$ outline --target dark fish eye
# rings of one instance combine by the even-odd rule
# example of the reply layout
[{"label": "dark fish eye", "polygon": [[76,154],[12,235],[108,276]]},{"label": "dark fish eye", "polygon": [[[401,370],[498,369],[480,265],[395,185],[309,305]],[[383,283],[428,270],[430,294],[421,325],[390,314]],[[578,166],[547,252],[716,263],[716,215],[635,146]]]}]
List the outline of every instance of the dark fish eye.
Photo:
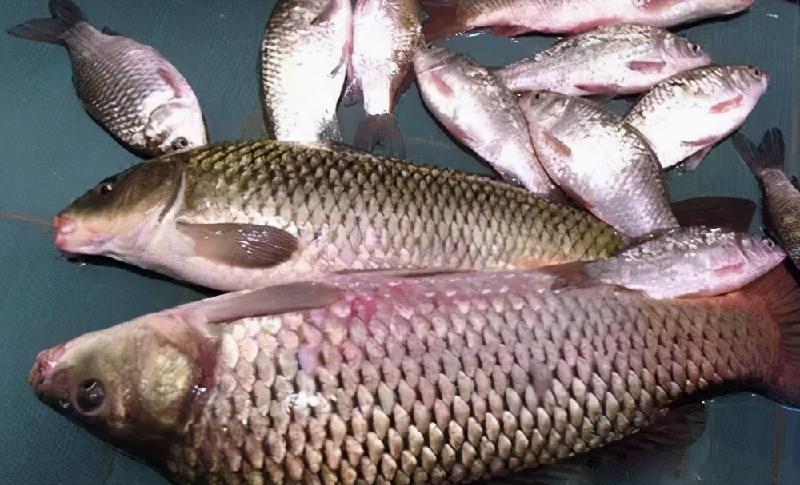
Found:
[{"label": "dark fish eye", "polygon": [[692,43],[691,42],[687,45],[689,45],[689,48],[691,51],[696,53],[699,52],[700,48],[698,44]]},{"label": "dark fish eye", "polygon": [[534,94],[534,98],[538,100],[541,99],[542,95],[541,92],[537,92]]},{"label": "dark fish eye", "polygon": [[101,184],[100,184],[98,188],[98,192],[102,195],[107,195],[113,191],[114,185],[112,182],[105,182]]},{"label": "dark fish eye", "polygon": [[180,149],[185,148],[189,146],[189,144],[188,140],[184,137],[178,137],[173,141],[172,145],[174,149]]},{"label": "dark fish eye", "polygon": [[102,382],[96,379],[86,379],[80,383],[76,391],[75,404],[76,409],[83,414],[91,413],[102,407],[105,397],[105,391]]},{"label": "dark fish eye", "polygon": [[761,70],[757,68],[754,68],[753,67],[752,72],[756,77],[760,77],[761,75]]}]

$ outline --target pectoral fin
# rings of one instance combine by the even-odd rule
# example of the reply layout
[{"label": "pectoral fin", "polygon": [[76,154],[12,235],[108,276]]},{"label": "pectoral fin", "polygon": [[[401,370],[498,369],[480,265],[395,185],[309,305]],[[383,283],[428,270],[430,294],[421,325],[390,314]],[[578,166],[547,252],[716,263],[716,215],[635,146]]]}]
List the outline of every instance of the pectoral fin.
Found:
[{"label": "pectoral fin", "polygon": [[235,224],[231,223],[211,224],[192,224],[178,222],[179,231],[190,238],[194,243],[194,249],[197,255],[228,265],[245,268],[268,268],[282,263],[289,260],[298,247],[298,241],[295,236],[282,229],[265,225]]}]

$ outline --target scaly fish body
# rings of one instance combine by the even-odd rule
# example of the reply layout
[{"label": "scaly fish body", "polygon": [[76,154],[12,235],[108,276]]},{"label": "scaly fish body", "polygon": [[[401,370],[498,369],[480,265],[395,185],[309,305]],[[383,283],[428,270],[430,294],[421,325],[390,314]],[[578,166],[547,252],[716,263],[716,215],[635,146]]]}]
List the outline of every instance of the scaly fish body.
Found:
[{"label": "scaly fish body", "polygon": [[352,42],[352,8],[349,2],[337,0],[284,0],[276,5],[268,23],[262,45],[261,60],[261,74],[263,107],[268,134],[278,140],[319,143],[341,140],[336,114],[337,104],[342,91],[350,59],[350,46]]},{"label": "scaly fish body", "polygon": [[628,23],[665,27],[669,27],[709,17],[732,14],[750,7],[754,0],[605,0],[452,0],[443,2],[423,2],[430,16],[422,27],[428,41],[476,28],[490,27],[494,34],[512,36],[532,32],[575,34],[600,26]]},{"label": "scaly fish body", "polygon": [[513,91],[552,91],[570,95],[627,94],[642,92],[658,82],[681,71],[707,65],[711,59],[700,46],[657,27],[623,24],[614,26],[602,27],[560,41],[535,56],[498,69],[493,72]]},{"label": "scaly fish body", "polygon": [[764,193],[764,203],[771,228],[777,235],[796,267],[800,268],[800,193],[798,189],[796,179],[792,180],[787,176],[783,169],[785,161],[785,145],[781,129],[774,128],[767,131],[758,147],[740,133],[734,135],[733,142],[736,149],[746,162],[753,173],[761,183]]},{"label": "scaly fish body", "polygon": [[427,106],[455,138],[469,147],[490,164],[507,179],[522,185],[534,193],[547,198],[558,197],[559,193],[536,158],[529,137],[526,122],[513,93],[485,68],[466,56],[452,53],[442,48],[434,47],[420,49],[415,53],[414,64],[420,93]]},{"label": "scaly fish body", "polygon": [[416,0],[358,0],[355,7],[353,22],[353,45],[351,79],[351,89],[361,93],[367,118],[359,127],[354,144],[365,151],[371,151],[378,145],[384,153],[403,157],[404,148],[394,112],[397,101],[407,85],[407,81],[412,74],[413,51],[422,43],[419,5]]},{"label": "scaly fish body", "polygon": [[67,253],[104,255],[217,289],[243,289],[352,269],[429,268],[512,269],[609,256],[622,246],[622,239],[613,229],[581,210],[535,197],[529,191],[480,177],[377,157],[355,151],[321,148],[271,141],[218,144],[144,163],[96,186],[57,217],[56,246]]},{"label": "scaly fish body", "polygon": [[637,432],[679,402],[712,392],[755,390],[795,406],[800,400],[800,376],[796,340],[798,286],[783,266],[746,290],[722,297],[658,301],[611,287],[551,289],[539,273],[504,273],[438,276],[430,278],[338,277],[323,284],[270,288],[193,303],[78,338],[40,354],[29,378],[37,393],[60,410],[70,412],[117,446],[144,448],[147,457],[179,483],[462,483],[546,464],[602,446]]},{"label": "scaly fish body", "polygon": [[519,103],[527,120],[534,149],[540,161],[556,184],[575,200],[601,219],[631,237],[639,237],[658,231],[672,228],[678,225],[670,205],[661,171],[653,152],[641,136],[618,116],[585,99],[549,92],[536,92],[521,96]]},{"label": "scaly fish body", "polygon": [[122,143],[138,153],[153,156],[176,150],[205,145],[207,141],[206,129],[199,103],[190,85],[172,64],[153,48],[120,35],[101,32],[85,21],[79,9],[70,0],[53,0],[50,5],[54,19],[37,19],[10,29],[11,34],[19,37],[64,45],[69,52],[72,62],[74,83],[78,94],[88,113]]},{"label": "scaly fish body", "polygon": [[696,157],[689,164],[692,169],[714,145],[725,138],[743,123],[767,88],[768,74],[758,68],[747,66],[708,66],[678,74],[658,84],[635,104],[625,120],[646,137],[657,156],[663,168],[669,168],[691,157]]}]

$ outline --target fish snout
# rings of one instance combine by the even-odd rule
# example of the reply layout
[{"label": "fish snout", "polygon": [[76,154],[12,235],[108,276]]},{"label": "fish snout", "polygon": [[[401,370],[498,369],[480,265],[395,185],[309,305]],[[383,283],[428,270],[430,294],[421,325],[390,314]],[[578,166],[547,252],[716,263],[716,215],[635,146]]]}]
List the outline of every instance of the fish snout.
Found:
[{"label": "fish snout", "polygon": [[78,227],[78,222],[72,217],[64,214],[60,214],[54,218],[53,223],[55,230],[55,246],[62,251],[66,251],[68,243],[69,235],[74,233]]},{"label": "fish snout", "polygon": [[51,385],[55,369],[59,360],[64,353],[66,348],[65,343],[61,345],[42,351],[38,354],[35,362],[29,374],[28,379],[31,385],[37,393],[41,393]]}]

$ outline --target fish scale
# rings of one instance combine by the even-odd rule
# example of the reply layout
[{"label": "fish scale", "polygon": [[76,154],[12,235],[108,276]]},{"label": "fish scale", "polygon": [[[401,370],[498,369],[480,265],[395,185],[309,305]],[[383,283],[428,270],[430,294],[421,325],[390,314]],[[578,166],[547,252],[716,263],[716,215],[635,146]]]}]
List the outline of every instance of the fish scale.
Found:
[{"label": "fish scale", "polygon": [[357,268],[409,268],[413,267],[510,269],[542,264],[607,257],[621,247],[622,239],[609,227],[581,210],[536,198],[526,191],[477,176],[411,164],[343,149],[333,150],[266,141],[219,145],[180,155],[186,174],[186,194],[177,219],[185,223],[217,223],[268,224],[298,233],[301,248],[289,262],[269,268],[243,271],[236,267],[230,270],[239,287],[251,287],[259,281],[274,282],[314,274]]},{"label": "fish scale", "polygon": [[[555,461],[615,441],[647,425],[672,402],[725,381],[764,379],[777,357],[768,351],[778,338],[776,326],[756,323],[766,318],[760,303],[735,302],[735,298],[659,301],[611,288],[578,289],[541,293],[535,276],[514,273],[473,277],[442,277],[412,282],[398,280],[383,285],[367,278],[351,283],[342,301],[324,309],[237,321],[219,328],[219,360],[215,372],[217,382],[186,428],[186,437],[170,449],[169,468],[179,481],[217,483],[450,483],[479,479]],[[367,315],[359,311],[364,303],[373,308]]]}]

